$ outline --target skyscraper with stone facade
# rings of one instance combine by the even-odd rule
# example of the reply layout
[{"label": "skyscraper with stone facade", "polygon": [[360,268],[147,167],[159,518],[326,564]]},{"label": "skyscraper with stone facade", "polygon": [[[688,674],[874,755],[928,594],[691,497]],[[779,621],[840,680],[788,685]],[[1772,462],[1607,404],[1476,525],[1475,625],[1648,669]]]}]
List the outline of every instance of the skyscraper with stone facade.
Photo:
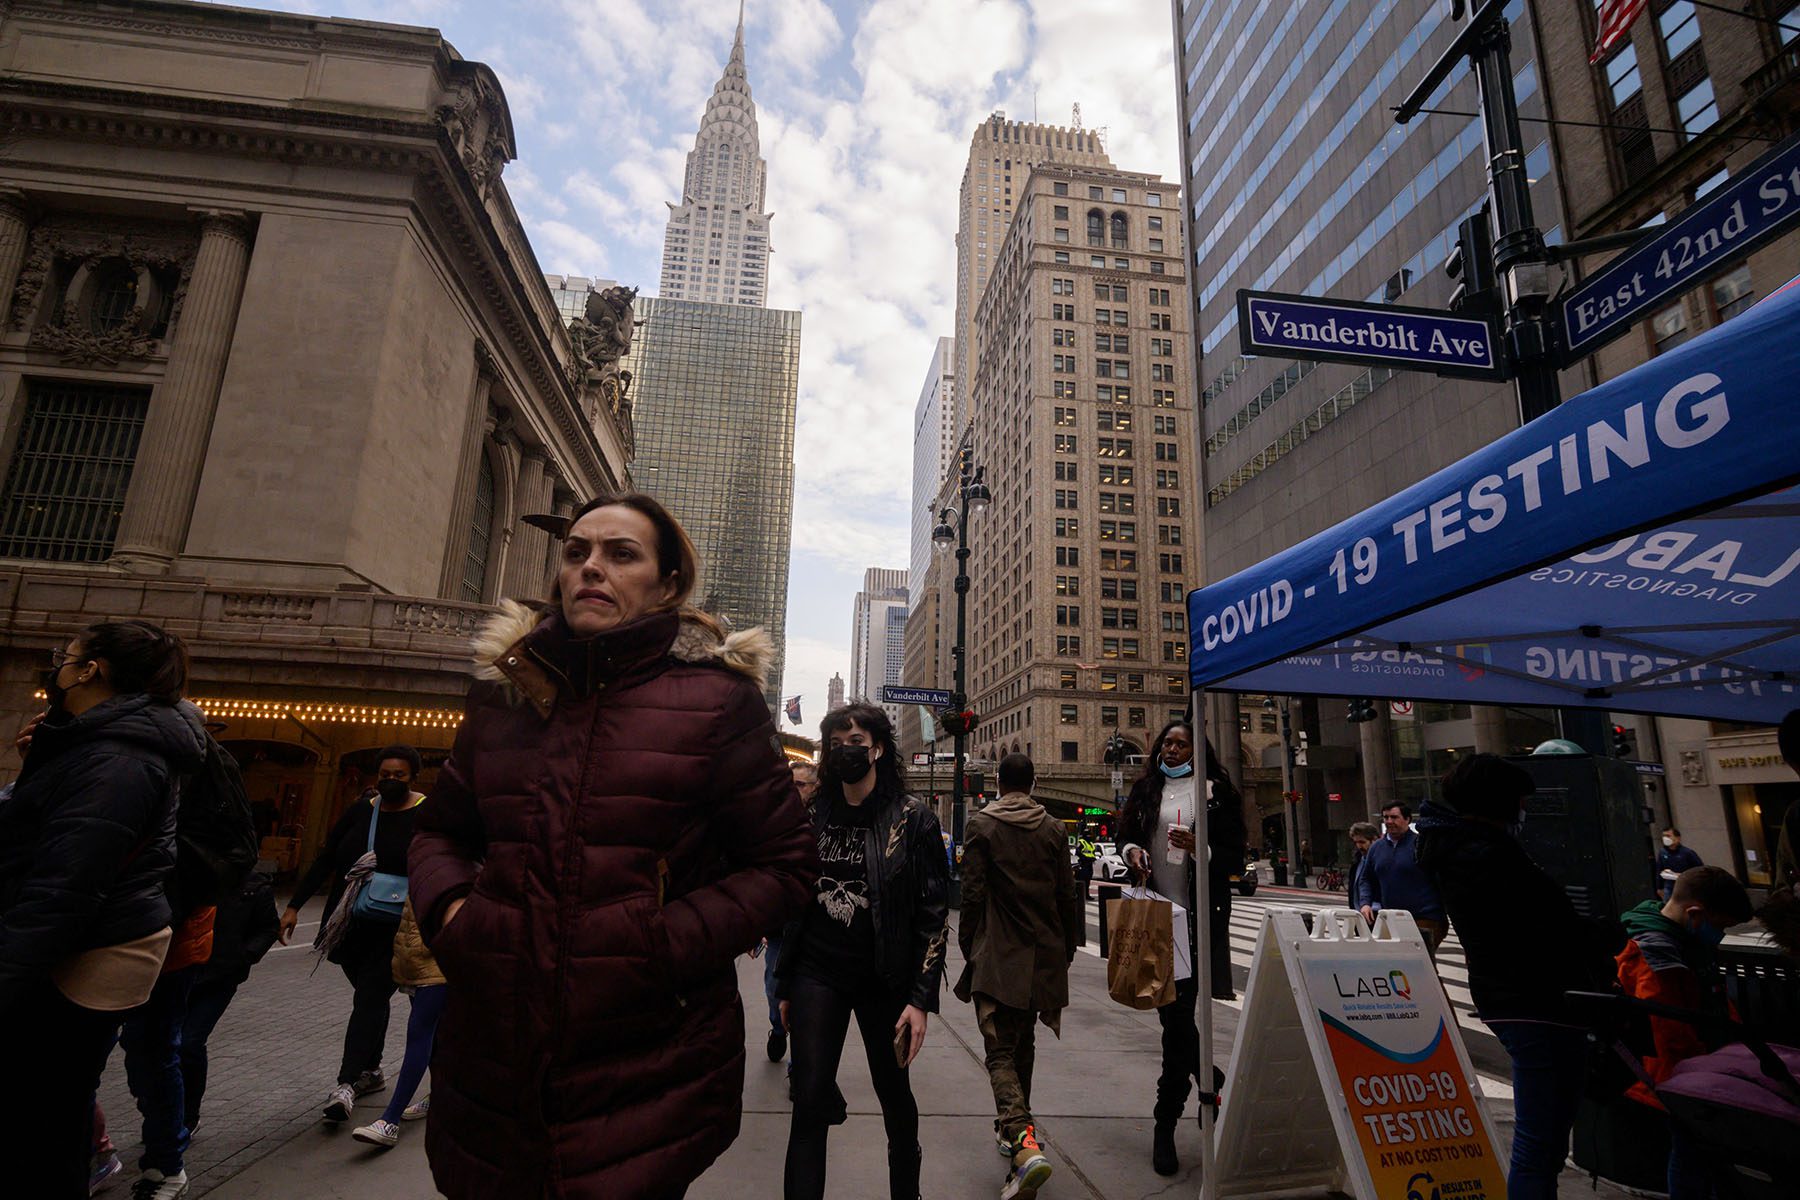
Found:
[{"label": "skyscraper with stone facade", "polygon": [[730,57],[709,101],[687,161],[681,202],[671,204],[662,263],[660,292],[664,298],[762,307],[766,304],[770,214],[765,211],[766,164],[761,156],[756,111],[745,66],[743,7]]},{"label": "skyscraper with stone facade", "polygon": [[[870,568],[865,571],[863,588],[855,598],[853,620],[852,675],[849,694],[852,700],[880,703],[883,685],[902,683],[903,639],[907,616],[907,570]],[[899,723],[899,706],[883,705],[892,721]]]},{"label": "skyscraper with stone facade", "polygon": [[828,709],[835,709],[841,707],[845,702],[845,683],[840,673],[834,673],[828,685]]},{"label": "skyscraper with stone facade", "polygon": [[1112,166],[1097,132],[1009,121],[1003,111],[996,111],[974,131],[959,195],[957,246],[955,400],[952,442],[960,439],[970,420],[976,358],[974,327],[978,305],[1011,223],[1017,199],[1024,195],[1024,185],[1034,165],[1047,161],[1108,167]]},{"label": "skyscraper with stone facade", "polygon": [[991,762],[1018,750],[1034,757],[1039,769],[1036,795],[1061,817],[1112,797],[1104,746],[1117,733],[1133,755],[1145,753],[1161,725],[1187,708],[1187,641],[1184,597],[1191,580],[1196,410],[1192,384],[1177,355],[1188,334],[1179,226],[1181,189],[1155,175],[1044,161],[1019,181],[1015,215],[976,315],[972,453],[993,493],[987,513],[970,520],[969,697],[981,719],[970,752]]}]

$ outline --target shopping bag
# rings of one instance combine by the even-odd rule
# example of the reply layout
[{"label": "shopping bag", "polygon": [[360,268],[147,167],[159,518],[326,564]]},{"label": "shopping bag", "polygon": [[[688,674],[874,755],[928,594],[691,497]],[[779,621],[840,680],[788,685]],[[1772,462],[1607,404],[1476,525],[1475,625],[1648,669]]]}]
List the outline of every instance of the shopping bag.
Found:
[{"label": "shopping bag", "polygon": [[1171,922],[1174,953],[1174,978],[1177,983],[1193,976],[1193,948],[1188,929],[1189,911],[1181,905],[1147,887],[1139,888],[1121,888],[1121,897],[1161,901],[1171,904]]},{"label": "shopping bag", "polygon": [[1107,902],[1109,938],[1107,974],[1109,994],[1117,1002],[1138,1010],[1152,1009],[1173,1002],[1175,990],[1175,941],[1173,931],[1173,904],[1150,893],[1138,893]]}]

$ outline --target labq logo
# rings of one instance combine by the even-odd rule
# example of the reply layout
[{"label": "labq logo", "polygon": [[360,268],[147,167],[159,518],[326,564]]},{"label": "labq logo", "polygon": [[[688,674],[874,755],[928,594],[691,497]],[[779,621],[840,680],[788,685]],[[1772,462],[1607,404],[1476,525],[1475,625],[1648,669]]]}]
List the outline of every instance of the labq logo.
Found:
[{"label": "labq logo", "polygon": [[1433,1176],[1425,1171],[1413,1176],[1408,1182],[1407,1187],[1406,1200],[1440,1200],[1440,1193]]},{"label": "labq logo", "polygon": [[1333,973],[1334,984],[1340,997],[1345,999],[1397,997],[1408,1001],[1412,999],[1409,979],[1403,971],[1396,969],[1385,974],[1367,977],[1357,976],[1350,981],[1354,986],[1347,990],[1345,978]]},{"label": "labq logo", "polygon": [[[1485,666],[1492,664],[1491,646],[1487,643],[1471,643],[1454,646],[1454,654],[1460,661],[1456,665],[1465,682],[1473,682],[1483,677],[1486,672]],[[1482,666],[1477,665],[1472,660],[1479,660]]]}]

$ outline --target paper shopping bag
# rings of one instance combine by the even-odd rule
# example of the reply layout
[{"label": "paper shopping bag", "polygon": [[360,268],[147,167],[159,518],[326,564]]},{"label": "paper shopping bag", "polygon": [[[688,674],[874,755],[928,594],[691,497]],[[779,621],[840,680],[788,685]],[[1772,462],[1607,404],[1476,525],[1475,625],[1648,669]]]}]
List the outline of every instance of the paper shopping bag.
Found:
[{"label": "paper shopping bag", "polygon": [[1133,897],[1107,901],[1109,940],[1107,973],[1109,993],[1115,1001],[1138,1010],[1152,1009],[1173,1002],[1175,990],[1175,952],[1171,902],[1162,899]]}]

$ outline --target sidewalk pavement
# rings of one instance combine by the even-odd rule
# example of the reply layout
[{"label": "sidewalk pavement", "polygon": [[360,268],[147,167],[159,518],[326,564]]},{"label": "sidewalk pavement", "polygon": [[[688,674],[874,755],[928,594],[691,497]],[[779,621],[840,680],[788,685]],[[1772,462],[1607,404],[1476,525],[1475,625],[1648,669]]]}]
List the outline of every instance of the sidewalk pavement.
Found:
[{"label": "sidewalk pavement", "polygon": [[[327,965],[308,978],[311,956],[302,950],[277,951],[254,975],[214,1036],[214,1077],[199,1139],[189,1160],[195,1193],[225,1200],[423,1200],[433,1196],[420,1125],[407,1125],[399,1148],[384,1152],[352,1141],[349,1128],[378,1116],[386,1093],[364,1098],[351,1122],[333,1131],[318,1120],[318,1109],[333,1073],[350,991],[340,972]],[[1040,1027],[1034,1101],[1056,1171],[1043,1195],[1110,1199],[1193,1196],[1198,1188],[1199,1134],[1193,1101],[1176,1137],[1183,1168],[1173,1180],[1156,1176],[1149,1167],[1150,1112],[1160,1059],[1160,1028],[1155,1013],[1127,1010],[1106,996],[1104,961],[1083,953],[1075,959],[1060,1042]],[[1006,1169],[992,1139],[993,1108],[972,1008],[953,999],[946,984],[943,1013],[931,1022],[924,1051],[911,1072],[921,1112],[925,1198],[974,1200],[996,1196]],[[689,1190],[693,1200],[741,1200],[779,1196],[789,1120],[784,1071],[763,1054],[767,1028],[760,960],[741,959],[737,968],[746,1014],[748,1058],[742,1131],[734,1146]],[[885,1134],[857,1036],[852,1033],[839,1076],[851,1117],[831,1134],[828,1196],[876,1199],[886,1195]],[[116,1054],[103,1092],[122,1151],[135,1144],[135,1125]],[[1220,1002],[1213,1009],[1221,1067],[1227,1066],[1240,1009]],[[389,1037],[389,1071],[398,1064],[406,1001],[398,998]],[[1563,1196],[1593,1195],[1585,1178],[1565,1173]],[[1490,1106],[1504,1142],[1510,1138],[1510,1103]],[[953,981],[963,964],[952,942],[945,978]],[[1604,1197],[1624,1194],[1602,1186]]]}]

